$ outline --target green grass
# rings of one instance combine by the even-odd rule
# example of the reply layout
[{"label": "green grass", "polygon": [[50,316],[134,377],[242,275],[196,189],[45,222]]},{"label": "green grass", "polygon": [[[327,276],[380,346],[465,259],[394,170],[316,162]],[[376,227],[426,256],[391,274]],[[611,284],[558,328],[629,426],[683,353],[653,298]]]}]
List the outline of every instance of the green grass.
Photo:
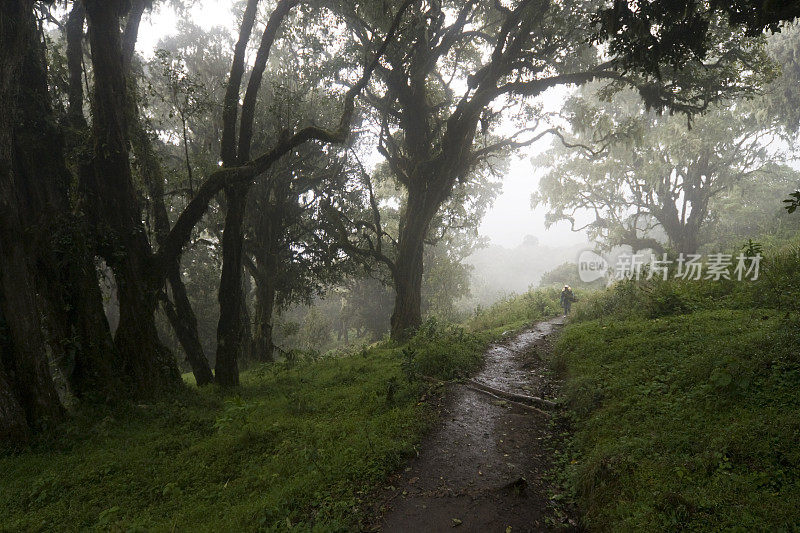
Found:
[{"label": "green grass", "polygon": [[[486,309],[478,309],[475,315],[466,323],[469,330],[489,332],[493,334],[499,334],[505,331],[519,329],[535,321],[559,315],[564,312],[560,305],[560,289],[553,287],[527,291],[523,295],[507,297]],[[577,291],[576,295],[580,300],[586,292]]]},{"label": "green grass", "polygon": [[621,283],[578,304],[575,321],[568,326],[557,344],[553,367],[566,378],[563,394],[574,431],[561,474],[575,497],[589,529],[601,531],[752,530],[786,531],[800,529],[800,349],[800,314],[798,304],[800,262],[795,249],[768,259],[763,278],[755,283]]},{"label": "green grass", "polygon": [[[288,365],[265,366],[243,373],[243,384],[234,397],[212,388],[201,390],[191,387],[172,400],[150,405],[130,405],[107,411],[82,412],[58,430],[36,442],[31,449],[0,456],[0,530],[15,531],[59,530],[243,531],[248,530],[351,530],[358,527],[364,508],[364,499],[390,472],[401,466],[436,413],[418,401],[424,385],[410,380],[403,368],[402,350],[385,343],[369,350]],[[486,343],[468,337],[452,345],[454,351],[465,354],[461,360],[479,360]],[[417,340],[417,357],[424,358],[429,350],[438,350],[436,343]]]},{"label": "green grass", "polygon": [[478,317],[465,328],[428,321],[410,341],[399,346],[387,341],[365,349],[260,366],[243,373],[241,388],[226,394],[215,388],[196,389],[192,375],[185,375],[186,388],[171,399],[145,405],[125,404],[112,409],[84,407],[61,426],[39,437],[29,448],[0,454],[0,531],[176,531],[251,531],[256,530],[357,531],[366,515],[371,494],[391,473],[403,465],[428,427],[436,420],[436,410],[419,400],[431,385],[417,378],[422,375],[448,380],[471,375],[482,366],[485,346],[502,332],[557,312],[557,293],[523,295],[522,302],[500,303],[490,314]]}]

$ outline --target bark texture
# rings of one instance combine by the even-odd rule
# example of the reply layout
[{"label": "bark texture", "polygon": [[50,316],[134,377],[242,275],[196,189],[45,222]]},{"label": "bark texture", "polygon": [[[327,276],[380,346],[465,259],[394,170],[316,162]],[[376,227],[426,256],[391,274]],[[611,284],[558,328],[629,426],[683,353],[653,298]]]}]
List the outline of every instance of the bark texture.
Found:
[{"label": "bark texture", "polygon": [[31,48],[36,41],[36,28],[32,12],[32,1],[0,3],[0,101],[9,103],[9,112],[0,113],[0,321],[4,327],[0,328],[0,438],[15,441],[27,439],[30,429],[61,416],[62,409],[49,372],[46,343],[40,318],[40,311],[36,296],[35,261],[24,230],[24,197],[26,189],[16,152],[17,119],[14,104],[18,102],[22,93],[20,81],[25,61],[36,48]]},{"label": "bark texture", "polygon": [[148,396],[176,385],[180,379],[173,357],[158,339],[154,316],[161,279],[154,265],[151,250],[141,219],[141,212],[132,179],[128,150],[128,92],[124,71],[119,21],[124,3],[117,0],[85,0],[92,54],[92,63],[95,82],[92,102],[94,151],[93,170],[86,192],[98,238],[104,238],[99,249],[114,272],[119,295],[120,321],[115,337],[123,371],[134,394]]}]

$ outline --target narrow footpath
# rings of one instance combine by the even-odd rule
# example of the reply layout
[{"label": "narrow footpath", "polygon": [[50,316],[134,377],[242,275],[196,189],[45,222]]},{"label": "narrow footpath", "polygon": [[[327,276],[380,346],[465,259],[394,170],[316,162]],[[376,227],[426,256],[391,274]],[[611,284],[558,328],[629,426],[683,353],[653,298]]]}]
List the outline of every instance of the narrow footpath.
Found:
[{"label": "narrow footpath", "polygon": [[492,389],[516,395],[552,400],[556,386],[546,369],[542,355],[551,349],[552,337],[564,323],[562,318],[542,322],[491,347],[487,350],[485,367],[474,379],[475,383],[453,384],[445,396],[440,425],[422,441],[418,456],[410,462],[406,469],[391,479],[382,498],[382,514],[375,528],[387,532],[433,532],[437,531],[482,532],[521,532],[560,529],[575,530],[576,521],[554,502],[546,474],[553,464],[553,447],[557,441],[548,413],[504,397],[490,394]]}]

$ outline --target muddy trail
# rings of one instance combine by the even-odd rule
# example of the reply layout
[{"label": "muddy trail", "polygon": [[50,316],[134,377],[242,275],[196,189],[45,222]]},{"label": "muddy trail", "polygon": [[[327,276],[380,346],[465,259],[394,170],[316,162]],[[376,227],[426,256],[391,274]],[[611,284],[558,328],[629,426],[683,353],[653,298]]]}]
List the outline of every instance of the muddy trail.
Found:
[{"label": "muddy trail", "polygon": [[[387,532],[423,532],[434,531],[507,532],[544,531],[558,528],[574,529],[575,521],[551,499],[552,493],[545,476],[553,463],[554,430],[547,414],[484,393],[469,385],[453,384],[444,396],[440,424],[421,443],[418,455],[404,471],[391,478],[381,499],[380,517],[374,525],[375,529]],[[554,387],[540,356],[551,348],[552,337],[564,323],[560,318],[539,323],[487,349],[485,368],[473,379],[478,383],[510,393],[553,399]]]}]

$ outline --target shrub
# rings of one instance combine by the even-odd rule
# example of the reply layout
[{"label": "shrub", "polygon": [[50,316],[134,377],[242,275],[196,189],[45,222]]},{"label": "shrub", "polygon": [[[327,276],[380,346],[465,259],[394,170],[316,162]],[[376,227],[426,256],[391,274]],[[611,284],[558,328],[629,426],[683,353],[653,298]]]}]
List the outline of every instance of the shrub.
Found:
[{"label": "shrub", "polygon": [[483,361],[483,352],[486,346],[487,336],[466,332],[462,327],[444,323],[432,318],[425,321],[401,353],[403,357],[402,367],[407,376],[412,377],[423,375],[445,380],[461,378],[471,375],[479,369]]},{"label": "shrub", "polygon": [[[475,331],[486,331],[496,329],[513,329],[522,327],[538,320],[560,314],[561,310],[559,302],[560,294],[560,288],[551,287],[547,288],[532,289],[521,295],[512,295],[497,302],[487,309],[480,308],[476,310],[476,316],[468,322],[468,327]],[[584,292],[579,292],[578,297],[582,296]]]}]

